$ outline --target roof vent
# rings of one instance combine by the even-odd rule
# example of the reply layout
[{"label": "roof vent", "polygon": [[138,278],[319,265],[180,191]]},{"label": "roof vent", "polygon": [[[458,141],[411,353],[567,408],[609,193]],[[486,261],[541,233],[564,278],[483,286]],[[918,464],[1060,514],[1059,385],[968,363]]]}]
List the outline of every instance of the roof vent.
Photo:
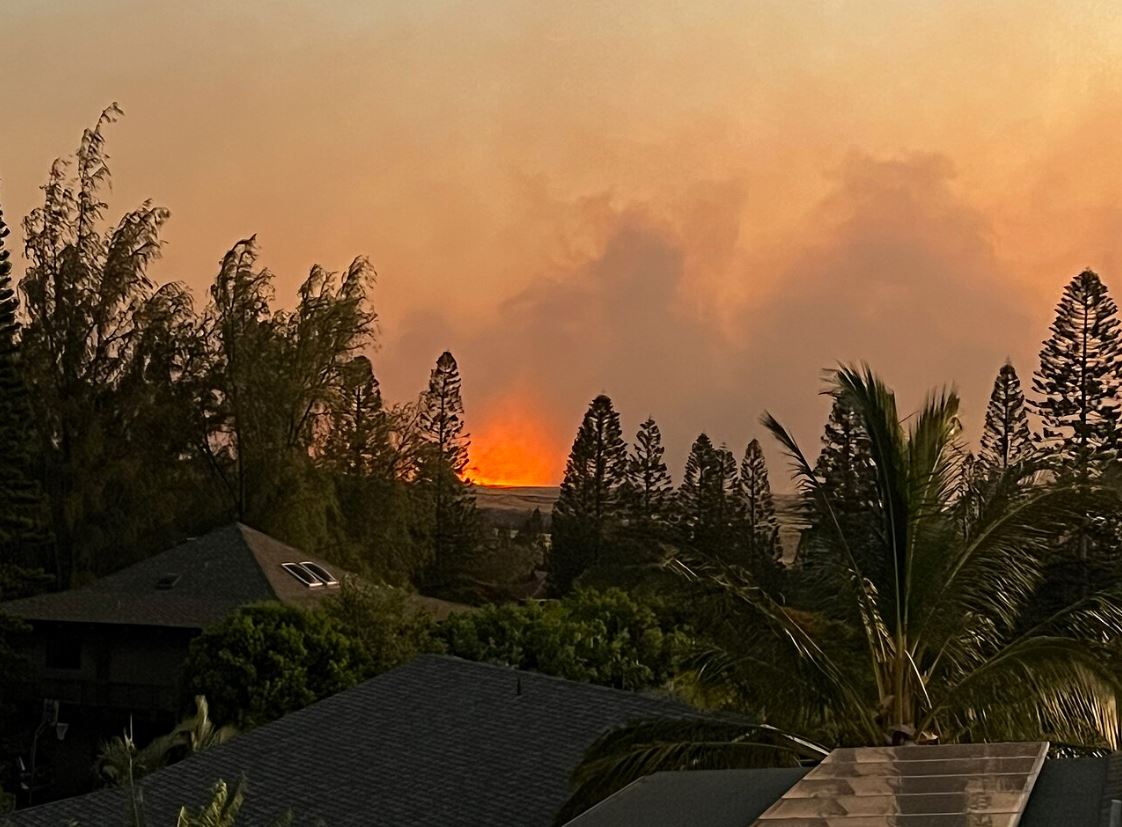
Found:
[{"label": "roof vent", "polygon": [[182,576],[178,574],[165,574],[156,581],[155,588],[159,590],[170,590],[178,583]]},{"label": "roof vent", "polygon": [[325,584],[313,572],[306,568],[304,564],[291,562],[281,563],[282,568],[308,588],[322,588]]},{"label": "roof vent", "polygon": [[312,561],[303,561],[299,564],[310,572],[326,586],[337,586],[339,582],[337,578],[323,566]]}]

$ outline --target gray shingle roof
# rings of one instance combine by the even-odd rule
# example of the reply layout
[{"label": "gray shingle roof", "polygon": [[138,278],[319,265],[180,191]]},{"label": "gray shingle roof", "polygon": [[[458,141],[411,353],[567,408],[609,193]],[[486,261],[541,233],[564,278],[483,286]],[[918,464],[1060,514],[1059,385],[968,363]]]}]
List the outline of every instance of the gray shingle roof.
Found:
[{"label": "gray shingle roof", "polygon": [[[293,808],[300,826],[322,818],[328,826],[375,825],[382,827],[473,825],[549,825],[568,794],[568,777],[590,743],[608,728],[641,717],[690,715],[690,710],[677,702],[442,656],[422,656],[413,662],[146,778],[143,784],[150,824],[174,824],[174,812],[183,802],[198,807],[215,779],[233,780],[244,773],[249,783],[244,825],[266,824],[284,808]],[[120,791],[102,791],[12,814],[14,827],[56,827],[73,817],[85,825],[116,825],[122,821],[123,799]]]},{"label": "gray shingle roof", "polygon": [[[708,827],[743,827],[750,824],[808,771],[804,769],[766,769],[658,773],[639,779],[568,823],[567,827],[628,827],[639,824],[649,827],[693,827],[702,823]],[[1107,827],[1105,804],[1122,793],[1107,783],[1107,769],[1113,758],[1046,760],[1019,823],[1023,827]]]},{"label": "gray shingle roof", "polygon": [[[325,562],[241,524],[233,524],[212,531],[78,589],[35,596],[0,604],[1,611],[29,620],[41,620],[203,628],[219,620],[238,607],[255,601],[276,600],[297,604],[320,599],[329,589],[308,589],[281,568],[280,563],[309,560],[325,565],[338,575],[343,574]],[[173,574],[180,576],[173,588],[165,590],[155,588],[159,578]]]}]

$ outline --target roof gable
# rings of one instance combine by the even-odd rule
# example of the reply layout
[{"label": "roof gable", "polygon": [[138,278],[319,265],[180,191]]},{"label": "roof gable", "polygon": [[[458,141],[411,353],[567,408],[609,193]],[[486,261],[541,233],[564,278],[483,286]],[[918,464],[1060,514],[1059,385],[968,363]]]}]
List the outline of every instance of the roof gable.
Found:
[{"label": "roof gable", "polygon": [[[30,620],[205,628],[238,608],[249,603],[274,600],[301,605],[319,599],[329,589],[308,589],[282,568],[280,563],[310,560],[324,565],[328,564],[237,522],[214,530],[75,590],[40,595],[0,604],[0,610]],[[171,588],[156,587],[163,578],[175,578]]]}]

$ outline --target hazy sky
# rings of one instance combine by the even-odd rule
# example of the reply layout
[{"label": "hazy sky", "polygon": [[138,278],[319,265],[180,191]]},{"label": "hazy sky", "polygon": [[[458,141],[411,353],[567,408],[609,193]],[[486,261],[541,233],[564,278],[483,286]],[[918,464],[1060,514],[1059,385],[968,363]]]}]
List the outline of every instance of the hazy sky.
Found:
[{"label": "hazy sky", "polygon": [[[556,482],[583,408],[600,391],[615,399],[629,436],[648,413],[663,427],[674,472],[700,429],[741,453],[766,407],[782,418],[814,453],[827,405],[819,396],[821,369],[839,360],[868,359],[898,388],[907,410],[931,384],[956,381],[966,400],[966,425],[975,435],[994,373],[1008,355],[1027,381],[1064,281],[1088,265],[1122,292],[1122,6],[1116,3],[728,2],[287,2],[119,2],[111,0],[0,0],[0,202],[11,220],[32,208],[51,158],[70,152],[104,105],[119,100],[127,115],[108,135],[115,177],[112,216],[150,196],[173,211],[157,276],[205,289],[227,247],[256,232],[284,303],[313,262],[342,269],[356,253],[369,254],[380,274],[376,297],[383,330],[375,365],[388,397],[404,400],[420,390],[439,351],[451,348],[461,363],[469,424],[483,476],[523,482]],[[786,488],[778,454],[768,444],[774,486]]]}]

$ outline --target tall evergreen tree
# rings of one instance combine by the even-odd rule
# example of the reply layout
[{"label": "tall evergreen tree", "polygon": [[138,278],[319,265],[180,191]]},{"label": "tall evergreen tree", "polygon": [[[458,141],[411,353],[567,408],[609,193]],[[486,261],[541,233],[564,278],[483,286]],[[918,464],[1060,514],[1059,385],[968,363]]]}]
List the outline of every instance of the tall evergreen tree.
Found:
[{"label": "tall evergreen tree", "polygon": [[1116,305],[1098,275],[1090,270],[1083,270],[1065,287],[1057,308],[1050,336],[1042,345],[1040,367],[1034,377],[1033,387],[1037,395],[1036,409],[1042,420],[1041,441],[1046,449],[1055,452],[1066,467],[1083,479],[1093,476],[1105,461],[1117,456],[1120,440],[1118,393],[1122,387],[1122,351]]},{"label": "tall evergreen tree", "polygon": [[1014,367],[1010,362],[1006,362],[1000,369],[996,377],[987,409],[978,462],[986,471],[1003,472],[1012,466],[1029,458],[1032,453],[1032,441],[1021,383]]},{"label": "tall evergreen tree", "polygon": [[381,390],[370,361],[366,356],[357,356],[341,368],[337,391],[328,408],[326,430],[321,451],[323,456],[334,468],[351,475],[389,479],[393,473],[390,460],[390,420],[384,407]]},{"label": "tall evergreen tree", "polygon": [[815,471],[832,500],[844,510],[865,510],[873,502],[875,489],[874,482],[875,472],[868,435],[858,414],[843,396],[835,396],[822,438],[822,449],[815,465]]},{"label": "tall evergreen tree", "polygon": [[33,453],[33,440],[31,430],[32,413],[19,362],[19,324],[17,319],[18,299],[12,287],[12,267],[5,239],[9,233],[0,210],[0,600],[10,577],[4,576],[4,569],[14,576],[14,568],[40,564],[39,554],[45,546],[49,535],[43,498],[38,485],[30,471]]},{"label": "tall evergreen tree", "polygon": [[664,459],[665,450],[661,440],[660,429],[653,418],[648,418],[639,426],[634,444],[629,452],[627,464],[626,494],[628,515],[637,525],[649,525],[666,519],[673,490],[670,475]]},{"label": "tall evergreen tree", "polygon": [[583,418],[573,443],[552,519],[552,549],[550,557],[550,587],[557,594],[566,593],[578,577],[591,567],[607,562],[609,548],[621,511],[621,490],[627,477],[627,447],[623,439],[619,416],[608,396],[601,394],[592,401]]},{"label": "tall evergreen tree", "polygon": [[701,433],[691,447],[677,495],[677,512],[683,540],[702,553],[728,558],[735,547],[735,527],[737,512],[737,491],[736,462],[731,452],[723,446],[715,447],[708,435]]},{"label": "tall evergreen tree", "polygon": [[[1122,387],[1122,349],[1116,305],[1097,273],[1085,269],[1064,287],[1049,337],[1042,345],[1040,366],[1034,377],[1035,408],[1041,419],[1040,447],[1059,460],[1061,474],[1085,483],[1097,476],[1107,464],[1117,459],[1122,437],[1119,425],[1119,392]],[[1122,524],[1116,511],[1085,514],[1083,523],[1067,544],[1054,554],[1041,595],[1046,612],[1054,602],[1070,601],[1116,579],[1118,554],[1122,544]]]},{"label": "tall evergreen tree", "polygon": [[426,442],[422,452],[417,481],[429,495],[431,504],[432,556],[433,579],[438,583],[443,583],[466,565],[476,540],[476,516],[474,498],[469,483],[463,477],[469,458],[470,437],[465,431],[460,372],[456,360],[450,352],[445,351],[438,359],[431,373],[428,387],[422,398],[419,419],[420,430]]},{"label": "tall evergreen tree", "polygon": [[765,458],[758,440],[752,439],[747,446],[740,468],[737,489],[743,529],[743,538],[748,564],[754,564],[760,561],[778,562],[782,551],[779,541],[778,526]]},{"label": "tall evergreen tree", "polygon": [[[811,525],[804,535],[800,549],[800,562],[812,564],[823,562],[821,552],[828,552],[839,529],[848,537],[861,539],[856,553],[861,556],[861,549],[872,547],[877,526],[876,475],[869,437],[859,414],[844,394],[835,394],[821,441],[822,449],[813,468],[821,484],[821,492],[829,501],[838,525],[824,518],[819,510],[811,509]],[[878,565],[875,560],[861,560],[866,567]]]}]

